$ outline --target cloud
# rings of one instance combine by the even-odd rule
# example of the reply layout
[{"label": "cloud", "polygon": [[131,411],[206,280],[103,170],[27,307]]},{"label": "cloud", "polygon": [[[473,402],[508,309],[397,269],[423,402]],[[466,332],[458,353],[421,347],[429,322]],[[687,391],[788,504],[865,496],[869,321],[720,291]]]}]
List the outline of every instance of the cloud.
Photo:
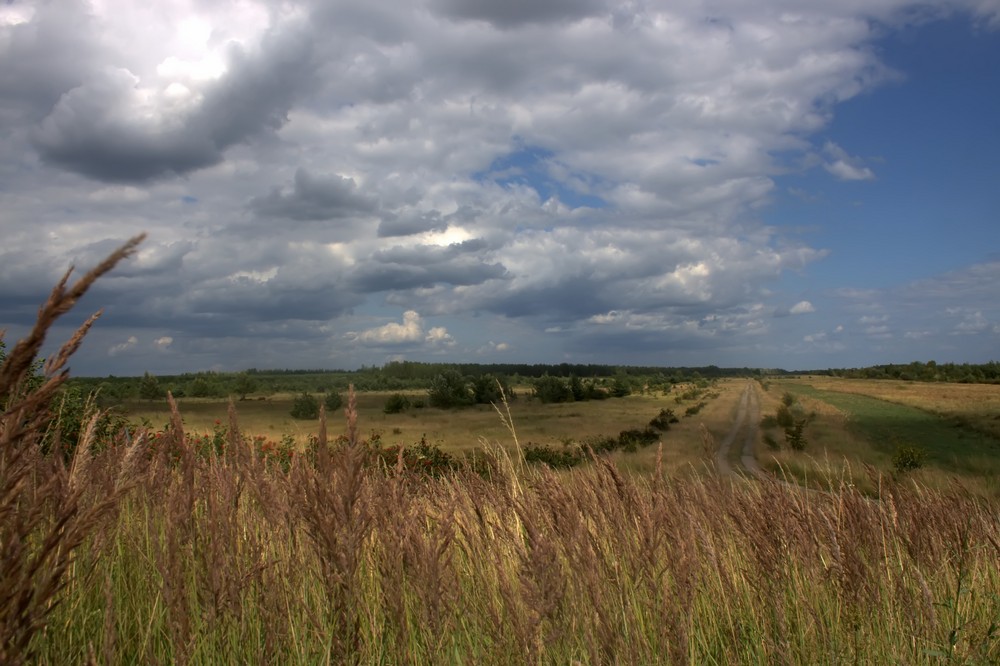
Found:
[{"label": "cloud", "polygon": [[220,78],[200,81],[169,81],[191,71],[169,65],[178,61],[167,57],[158,69],[140,76],[127,67],[105,65],[92,68],[79,84],[66,91],[31,136],[43,160],[96,180],[115,182],[141,182],[173,174],[180,175],[221,163],[226,149],[262,133],[280,128],[300,89],[310,80],[311,37],[295,19],[274,24],[261,37],[257,48],[249,50],[235,40],[221,48],[226,62]]},{"label": "cloud", "polygon": [[366,330],[356,335],[355,339],[363,343],[385,344],[393,345],[423,340],[424,335],[422,318],[415,310],[404,311],[402,324],[391,322],[379,327]]},{"label": "cloud", "polygon": [[510,0],[506,2],[493,2],[489,0],[436,0],[435,4],[445,15],[456,19],[479,20],[487,22],[501,28],[510,28],[533,23],[554,23],[573,22],[598,13],[603,9],[603,3],[596,0]]},{"label": "cloud", "polygon": [[131,336],[125,341],[114,345],[108,349],[108,356],[114,356],[124,353],[134,348],[140,343],[136,336]]},{"label": "cloud", "polygon": [[447,329],[443,327],[433,327],[428,332],[425,340],[432,345],[439,346],[453,347],[456,343],[452,335],[448,333]]},{"label": "cloud", "polygon": [[875,180],[875,173],[863,164],[861,158],[850,156],[839,146],[829,140],[824,146],[823,151],[828,160],[823,166],[826,170],[840,180],[854,181],[861,180]]},{"label": "cloud", "polygon": [[251,200],[251,207],[257,215],[269,217],[284,218],[303,221],[310,220],[327,220],[374,212],[377,204],[373,198],[360,193],[354,180],[334,174],[323,176],[313,176],[300,167],[295,173],[293,186],[290,191],[275,188],[267,195]]},{"label": "cloud", "polygon": [[[448,0],[348,3],[284,2],[107,2],[17,4],[0,7],[0,180],[4,185],[4,244],[0,254],[0,322],[25,327],[66,266],[90,267],[121,241],[144,229],[150,236],[138,254],[97,284],[83,306],[106,307],[98,352],[74,367],[97,373],[143,371],[137,350],[170,349],[147,357],[177,371],[210,367],[356,365],[385,359],[381,346],[407,347],[405,352],[497,355],[517,353],[538,358],[690,359],[694,362],[782,358],[779,339],[798,343],[823,316],[854,323],[844,339],[864,338],[862,316],[892,315],[894,331],[932,331],[931,342],[969,328],[962,340],[976,343],[989,334],[969,312],[995,326],[996,263],[887,289],[822,289],[798,284],[829,254],[811,237],[767,218],[777,198],[815,199],[812,186],[790,187],[786,181],[820,162],[838,178],[871,179],[869,163],[830,141],[816,151],[839,105],[894,78],[876,48],[880,37],[908,21],[904,2],[747,4]],[[110,357],[104,352],[133,337],[146,342]],[[992,9],[959,3],[971,15],[990,21]],[[407,313],[386,324],[386,307]],[[947,302],[968,310],[942,317]]]}]

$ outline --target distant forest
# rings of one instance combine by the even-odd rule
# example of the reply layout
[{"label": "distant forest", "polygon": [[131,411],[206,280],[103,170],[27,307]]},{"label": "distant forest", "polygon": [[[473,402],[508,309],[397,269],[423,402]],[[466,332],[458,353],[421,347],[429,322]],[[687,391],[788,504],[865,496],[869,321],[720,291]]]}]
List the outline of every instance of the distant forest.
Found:
[{"label": "distant forest", "polygon": [[912,362],[908,364],[894,364],[880,365],[857,369],[845,369],[817,371],[810,374],[826,374],[839,377],[869,379],[893,379],[907,381],[975,383],[1000,383],[1000,362],[992,361],[985,364],[957,364],[951,363],[939,364],[933,361],[925,362]]},{"label": "distant forest", "polygon": [[429,389],[439,376],[457,374],[472,380],[489,376],[499,378],[512,387],[527,385],[542,377],[574,378],[627,386],[630,391],[661,390],[680,383],[711,380],[726,377],[752,377],[785,372],[781,370],[763,370],[749,368],[687,367],[620,366],[596,364],[513,364],[427,363],[403,361],[351,370],[263,370],[254,368],[241,372],[205,372],[155,376],[148,373],[141,377],[78,377],[71,380],[74,385],[86,391],[99,389],[103,400],[112,402],[134,398],[151,399],[163,396],[168,389],[175,397],[220,397],[234,395],[242,399],[280,393],[317,393],[344,392],[351,384],[359,391],[393,391]]},{"label": "distant forest", "polygon": [[1000,363],[994,361],[984,364],[922,363],[892,364],[850,369],[821,369],[793,373],[782,369],[702,367],[623,366],[600,364],[522,364],[430,363],[403,361],[351,370],[263,370],[254,368],[241,372],[205,372],[157,376],[147,373],[141,377],[85,377],[72,379],[74,385],[85,390],[99,389],[104,401],[162,397],[168,389],[176,397],[222,397],[234,395],[242,399],[280,393],[319,393],[344,392],[352,383],[358,391],[427,390],[440,375],[457,373],[471,381],[485,376],[498,377],[511,386],[528,385],[542,377],[574,378],[625,385],[633,392],[664,390],[677,384],[730,377],[754,377],[758,378],[809,374],[851,378],[936,382],[1000,383]]}]

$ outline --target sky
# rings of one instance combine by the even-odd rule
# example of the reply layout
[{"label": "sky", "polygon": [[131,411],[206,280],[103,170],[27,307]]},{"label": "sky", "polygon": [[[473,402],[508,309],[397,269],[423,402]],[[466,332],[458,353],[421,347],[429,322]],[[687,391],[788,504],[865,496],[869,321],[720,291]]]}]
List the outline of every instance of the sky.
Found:
[{"label": "sky", "polygon": [[609,0],[292,0],[0,1],[0,324],[9,346],[26,332],[51,287],[70,265],[85,271],[132,235],[149,233],[137,254],[100,281],[50,335],[50,350],[97,308],[104,312],[71,364],[74,374],[100,376],[282,368],[355,368],[398,360],[494,363],[581,363],[822,369],[922,361],[982,363],[1000,356],[1000,1]]}]

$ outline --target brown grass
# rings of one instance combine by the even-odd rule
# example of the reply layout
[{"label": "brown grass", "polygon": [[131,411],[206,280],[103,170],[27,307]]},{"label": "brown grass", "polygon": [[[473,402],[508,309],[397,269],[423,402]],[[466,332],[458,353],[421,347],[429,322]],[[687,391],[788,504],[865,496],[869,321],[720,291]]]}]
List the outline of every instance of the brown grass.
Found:
[{"label": "brown grass", "polygon": [[979,431],[1000,439],[1000,385],[988,384],[969,384],[888,380],[862,380],[814,376],[800,380],[818,389],[860,394],[918,408],[924,411],[956,420]]},{"label": "brown grass", "polygon": [[[66,272],[41,308],[32,331],[15,345],[0,368],[0,511],[0,664],[19,664],[31,658],[29,646],[35,634],[44,627],[75,565],[75,551],[111,520],[127,481],[115,478],[109,467],[86,476],[88,481],[98,479],[100,484],[85,483],[81,469],[89,453],[93,428],[86,429],[68,470],[61,455],[42,455],[43,437],[48,429],[55,394],[69,376],[65,366],[100,313],[91,316],[44,365],[44,378],[37,387],[30,384],[31,371],[50,327],[77,302],[98,278],[134,251],[144,236],[137,236],[109,256],[105,261],[69,285],[72,269]],[[73,573],[86,576],[86,570]]]}]

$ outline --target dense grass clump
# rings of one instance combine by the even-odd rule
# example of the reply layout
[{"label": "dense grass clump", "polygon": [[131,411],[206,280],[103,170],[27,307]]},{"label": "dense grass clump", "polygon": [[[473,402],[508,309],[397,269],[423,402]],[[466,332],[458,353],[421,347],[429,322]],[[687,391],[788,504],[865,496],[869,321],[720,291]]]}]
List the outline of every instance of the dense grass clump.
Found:
[{"label": "dense grass clump", "polygon": [[222,443],[195,451],[175,404],[170,425],[158,438],[140,431],[99,443],[85,430],[71,460],[41,453],[37,435],[52,416],[45,387],[23,392],[7,380],[25,360],[18,346],[0,370],[5,408],[0,427],[0,663],[279,663],[283,664],[568,663],[996,663],[1000,658],[1000,530],[998,501],[877,479],[877,498],[831,479],[826,492],[807,491],[777,481],[729,479],[707,474],[672,480],[661,473],[627,477],[601,455],[568,472],[525,466],[498,447],[482,454],[476,465],[441,465],[437,476],[419,471],[431,448],[409,461],[403,450],[377,452],[359,434],[355,396],[348,394],[344,434],[329,438],[323,411],[309,452],[272,465],[242,435],[232,408]]}]

